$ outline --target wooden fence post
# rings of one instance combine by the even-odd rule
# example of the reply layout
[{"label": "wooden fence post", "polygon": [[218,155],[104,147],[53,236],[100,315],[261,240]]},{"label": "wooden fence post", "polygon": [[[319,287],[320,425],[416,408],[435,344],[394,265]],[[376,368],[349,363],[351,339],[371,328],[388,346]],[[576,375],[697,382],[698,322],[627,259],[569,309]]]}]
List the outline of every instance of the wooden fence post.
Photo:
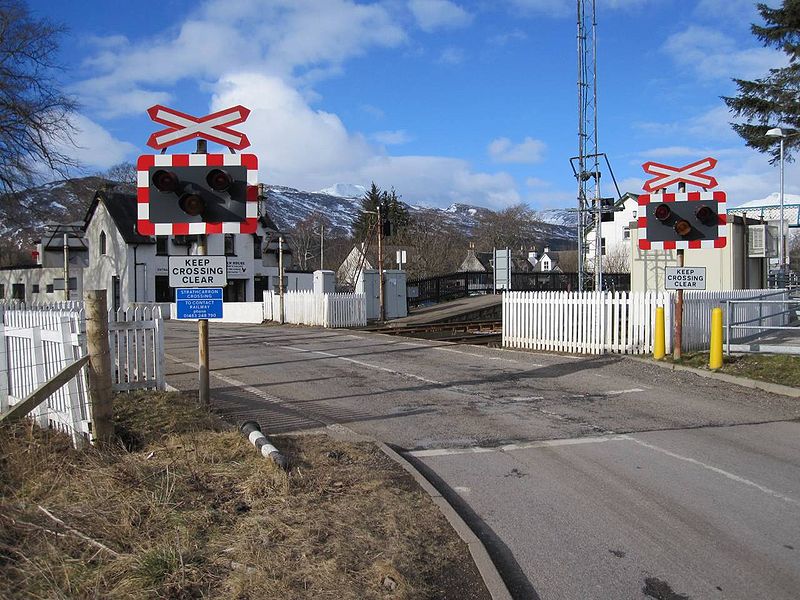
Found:
[{"label": "wooden fence post", "polygon": [[87,290],[85,296],[87,347],[89,358],[88,377],[89,393],[94,439],[100,444],[110,444],[114,438],[110,350],[108,338],[108,316],[105,290]]}]

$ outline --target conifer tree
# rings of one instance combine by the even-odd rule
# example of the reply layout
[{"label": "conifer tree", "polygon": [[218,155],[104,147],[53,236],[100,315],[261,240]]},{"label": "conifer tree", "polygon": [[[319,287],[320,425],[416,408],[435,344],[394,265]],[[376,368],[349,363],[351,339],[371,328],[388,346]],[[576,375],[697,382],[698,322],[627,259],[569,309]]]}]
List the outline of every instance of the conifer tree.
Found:
[{"label": "conifer tree", "polygon": [[[769,8],[765,3],[757,3],[757,8],[764,21],[764,25],[751,25],[751,31],[764,45],[782,50],[789,57],[789,65],[781,68],[770,69],[768,74],[762,78],[753,80],[733,79],[738,88],[737,96],[722,98],[736,117],[744,118],[742,122],[732,124],[733,129],[746,141],[747,145],[772,155],[773,162],[779,158],[779,147],[776,138],[766,137],[765,133],[769,128],[779,127],[789,132],[800,131],[800,0],[785,0],[780,8]],[[785,138],[785,155],[788,160],[800,147],[800,135]]]}]

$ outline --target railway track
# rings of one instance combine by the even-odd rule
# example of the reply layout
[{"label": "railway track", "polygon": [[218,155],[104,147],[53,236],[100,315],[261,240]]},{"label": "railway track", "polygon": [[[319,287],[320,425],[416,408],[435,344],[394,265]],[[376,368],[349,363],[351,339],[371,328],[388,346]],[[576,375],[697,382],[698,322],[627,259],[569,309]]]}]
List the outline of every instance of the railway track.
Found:
[{"label": "railway track", "polygon": [[482,320],[474,321],[443,323],[434,323],[403,327],[399,326],[389,326],[369,328],[368,331],[378,333],[408,337],[439,340],[459,344],[484,345],[501,344],[502,320]]}]

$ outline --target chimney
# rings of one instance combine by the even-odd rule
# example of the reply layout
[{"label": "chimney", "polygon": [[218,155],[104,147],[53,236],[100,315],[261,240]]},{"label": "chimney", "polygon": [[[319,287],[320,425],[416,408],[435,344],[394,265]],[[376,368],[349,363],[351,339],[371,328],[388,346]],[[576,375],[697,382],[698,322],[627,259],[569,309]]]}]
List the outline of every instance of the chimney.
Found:
[{"label": "chimney", "polygon": [[544,254],[548,254],[549,252],[549,247],[545,247],[544,250]]}]

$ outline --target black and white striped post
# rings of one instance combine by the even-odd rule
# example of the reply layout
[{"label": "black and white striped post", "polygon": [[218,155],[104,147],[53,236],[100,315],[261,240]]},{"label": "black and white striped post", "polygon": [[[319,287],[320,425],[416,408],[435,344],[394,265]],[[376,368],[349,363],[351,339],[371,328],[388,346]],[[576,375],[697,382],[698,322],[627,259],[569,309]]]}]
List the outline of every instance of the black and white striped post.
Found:
[{"label": "black and white striped post", "polygon": [[271,444],[269,440],[261,430],[259,423],[255,421],[246,421],[241,425],[240,430],[265,458],[269,458],[282,469],[286,470],[288,463],[286,459],[275,446]]}]

